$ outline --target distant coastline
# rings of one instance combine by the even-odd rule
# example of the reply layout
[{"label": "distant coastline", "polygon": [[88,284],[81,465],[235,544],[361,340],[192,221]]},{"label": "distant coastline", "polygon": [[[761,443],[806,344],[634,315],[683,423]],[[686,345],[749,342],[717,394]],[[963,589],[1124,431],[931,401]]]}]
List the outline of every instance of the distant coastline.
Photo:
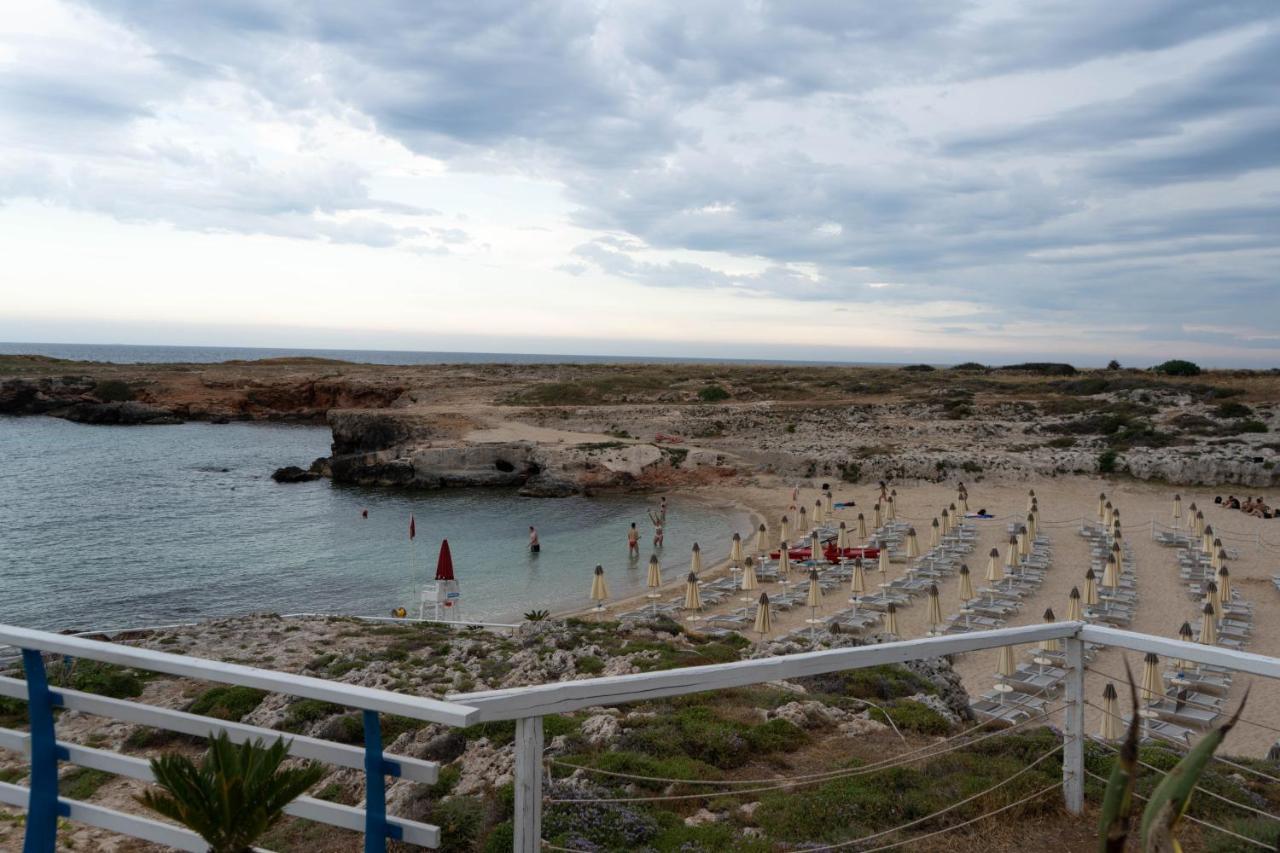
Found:
[{"label": "distant coastline", "polygon": [[0,355],[36,355],[65,360],[123,364],[193,364],[259,360],[291,357],[325,359],[365,364],[408,365],[465,364],[698,364],[899,367],[906,362],[865,362],[859,361],[720,358],[691,356],[627,356],[575,354],[463,352],[437,351],[189,346],[24,342],[0,342]]}]

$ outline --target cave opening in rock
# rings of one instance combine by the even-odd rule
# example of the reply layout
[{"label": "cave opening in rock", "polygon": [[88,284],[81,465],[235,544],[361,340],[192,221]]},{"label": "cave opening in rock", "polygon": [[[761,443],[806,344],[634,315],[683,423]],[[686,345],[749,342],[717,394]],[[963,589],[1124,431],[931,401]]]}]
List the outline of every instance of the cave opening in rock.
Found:
[{"label": "cave opening in rock", "polygon": [[499,459],[495,461],[494,466],[499,472],[510,473],[515,470],[515,466],[510,462],[503,459]]}]

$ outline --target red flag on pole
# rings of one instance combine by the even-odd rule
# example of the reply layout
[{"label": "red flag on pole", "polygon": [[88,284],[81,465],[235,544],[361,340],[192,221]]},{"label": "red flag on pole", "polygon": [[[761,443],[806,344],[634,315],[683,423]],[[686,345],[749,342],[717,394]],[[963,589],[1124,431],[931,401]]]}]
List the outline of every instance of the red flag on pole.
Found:
[{"label": "red flag on pole", "polygon": [[415,538],[416,534],[416,527],[415,520],[413,514],[411,514],[410,522],[409,527],[409,537],[411,541]]}]

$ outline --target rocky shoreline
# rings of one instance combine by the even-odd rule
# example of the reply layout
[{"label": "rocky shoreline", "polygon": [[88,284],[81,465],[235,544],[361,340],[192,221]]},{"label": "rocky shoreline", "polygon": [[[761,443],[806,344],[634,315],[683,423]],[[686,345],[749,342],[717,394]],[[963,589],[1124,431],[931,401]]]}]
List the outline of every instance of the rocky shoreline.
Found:
[{"label": "rocky shoreline", "polygon": [[990,372],[944,376],[862,368],[711,368],[696,365],[624,370],[615,366],[489,365],[402,367],[291,360],[213,365],[95,365],[8,356],[1,360],[0,414],[53,416],[87,424],[140,425],[253,420],[328,425],[333,435],[332,454],[321,461],[283,460],[275,478],[285,483],[331,476],[335,482],[409,488],[506,487],[528,496],[552,497],[612,489],[669,489],[761,474],[851,482],[1118,475],[1173,484],[1269,487],[1280,483],[1280,380],[1271,373],[1232,372],[1189,380],[1154,379],[1142,371],[1097,371],[1078,381]]}]

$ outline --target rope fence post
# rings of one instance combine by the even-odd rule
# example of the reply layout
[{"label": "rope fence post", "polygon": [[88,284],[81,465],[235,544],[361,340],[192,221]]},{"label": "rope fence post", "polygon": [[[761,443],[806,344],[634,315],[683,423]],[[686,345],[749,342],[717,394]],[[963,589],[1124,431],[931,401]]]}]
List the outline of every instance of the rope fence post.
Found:
[{"label": "rope fence post", "polygon": [[1078,635],[1065,640],[1065,650],[1066,662],[1064,726],[1063,783],[1065,806],[1070,813],[1079,814],[1083,811],[1084,801],[1084,644]]},{"label": "rope fence post", "polygon": [[56,742],[53,708],[60,700],[49,690],[46,670],[41,651],[23,648],[22,653],[23,666],[27,685],[31,757],[30,789],[26,830],[24,838],[23,853],[54,853],[57,834],[57,821],[62,808],[58,801],[58,774],[59,748]]},{"label": "rope fence post", "polygon": [[515,742],[515,757],[514,852],[519,853],[536,853],[541,847],[542,803],[542,757],[544,746],[544,729],[542,716],[520,718],[516,719]]}]

